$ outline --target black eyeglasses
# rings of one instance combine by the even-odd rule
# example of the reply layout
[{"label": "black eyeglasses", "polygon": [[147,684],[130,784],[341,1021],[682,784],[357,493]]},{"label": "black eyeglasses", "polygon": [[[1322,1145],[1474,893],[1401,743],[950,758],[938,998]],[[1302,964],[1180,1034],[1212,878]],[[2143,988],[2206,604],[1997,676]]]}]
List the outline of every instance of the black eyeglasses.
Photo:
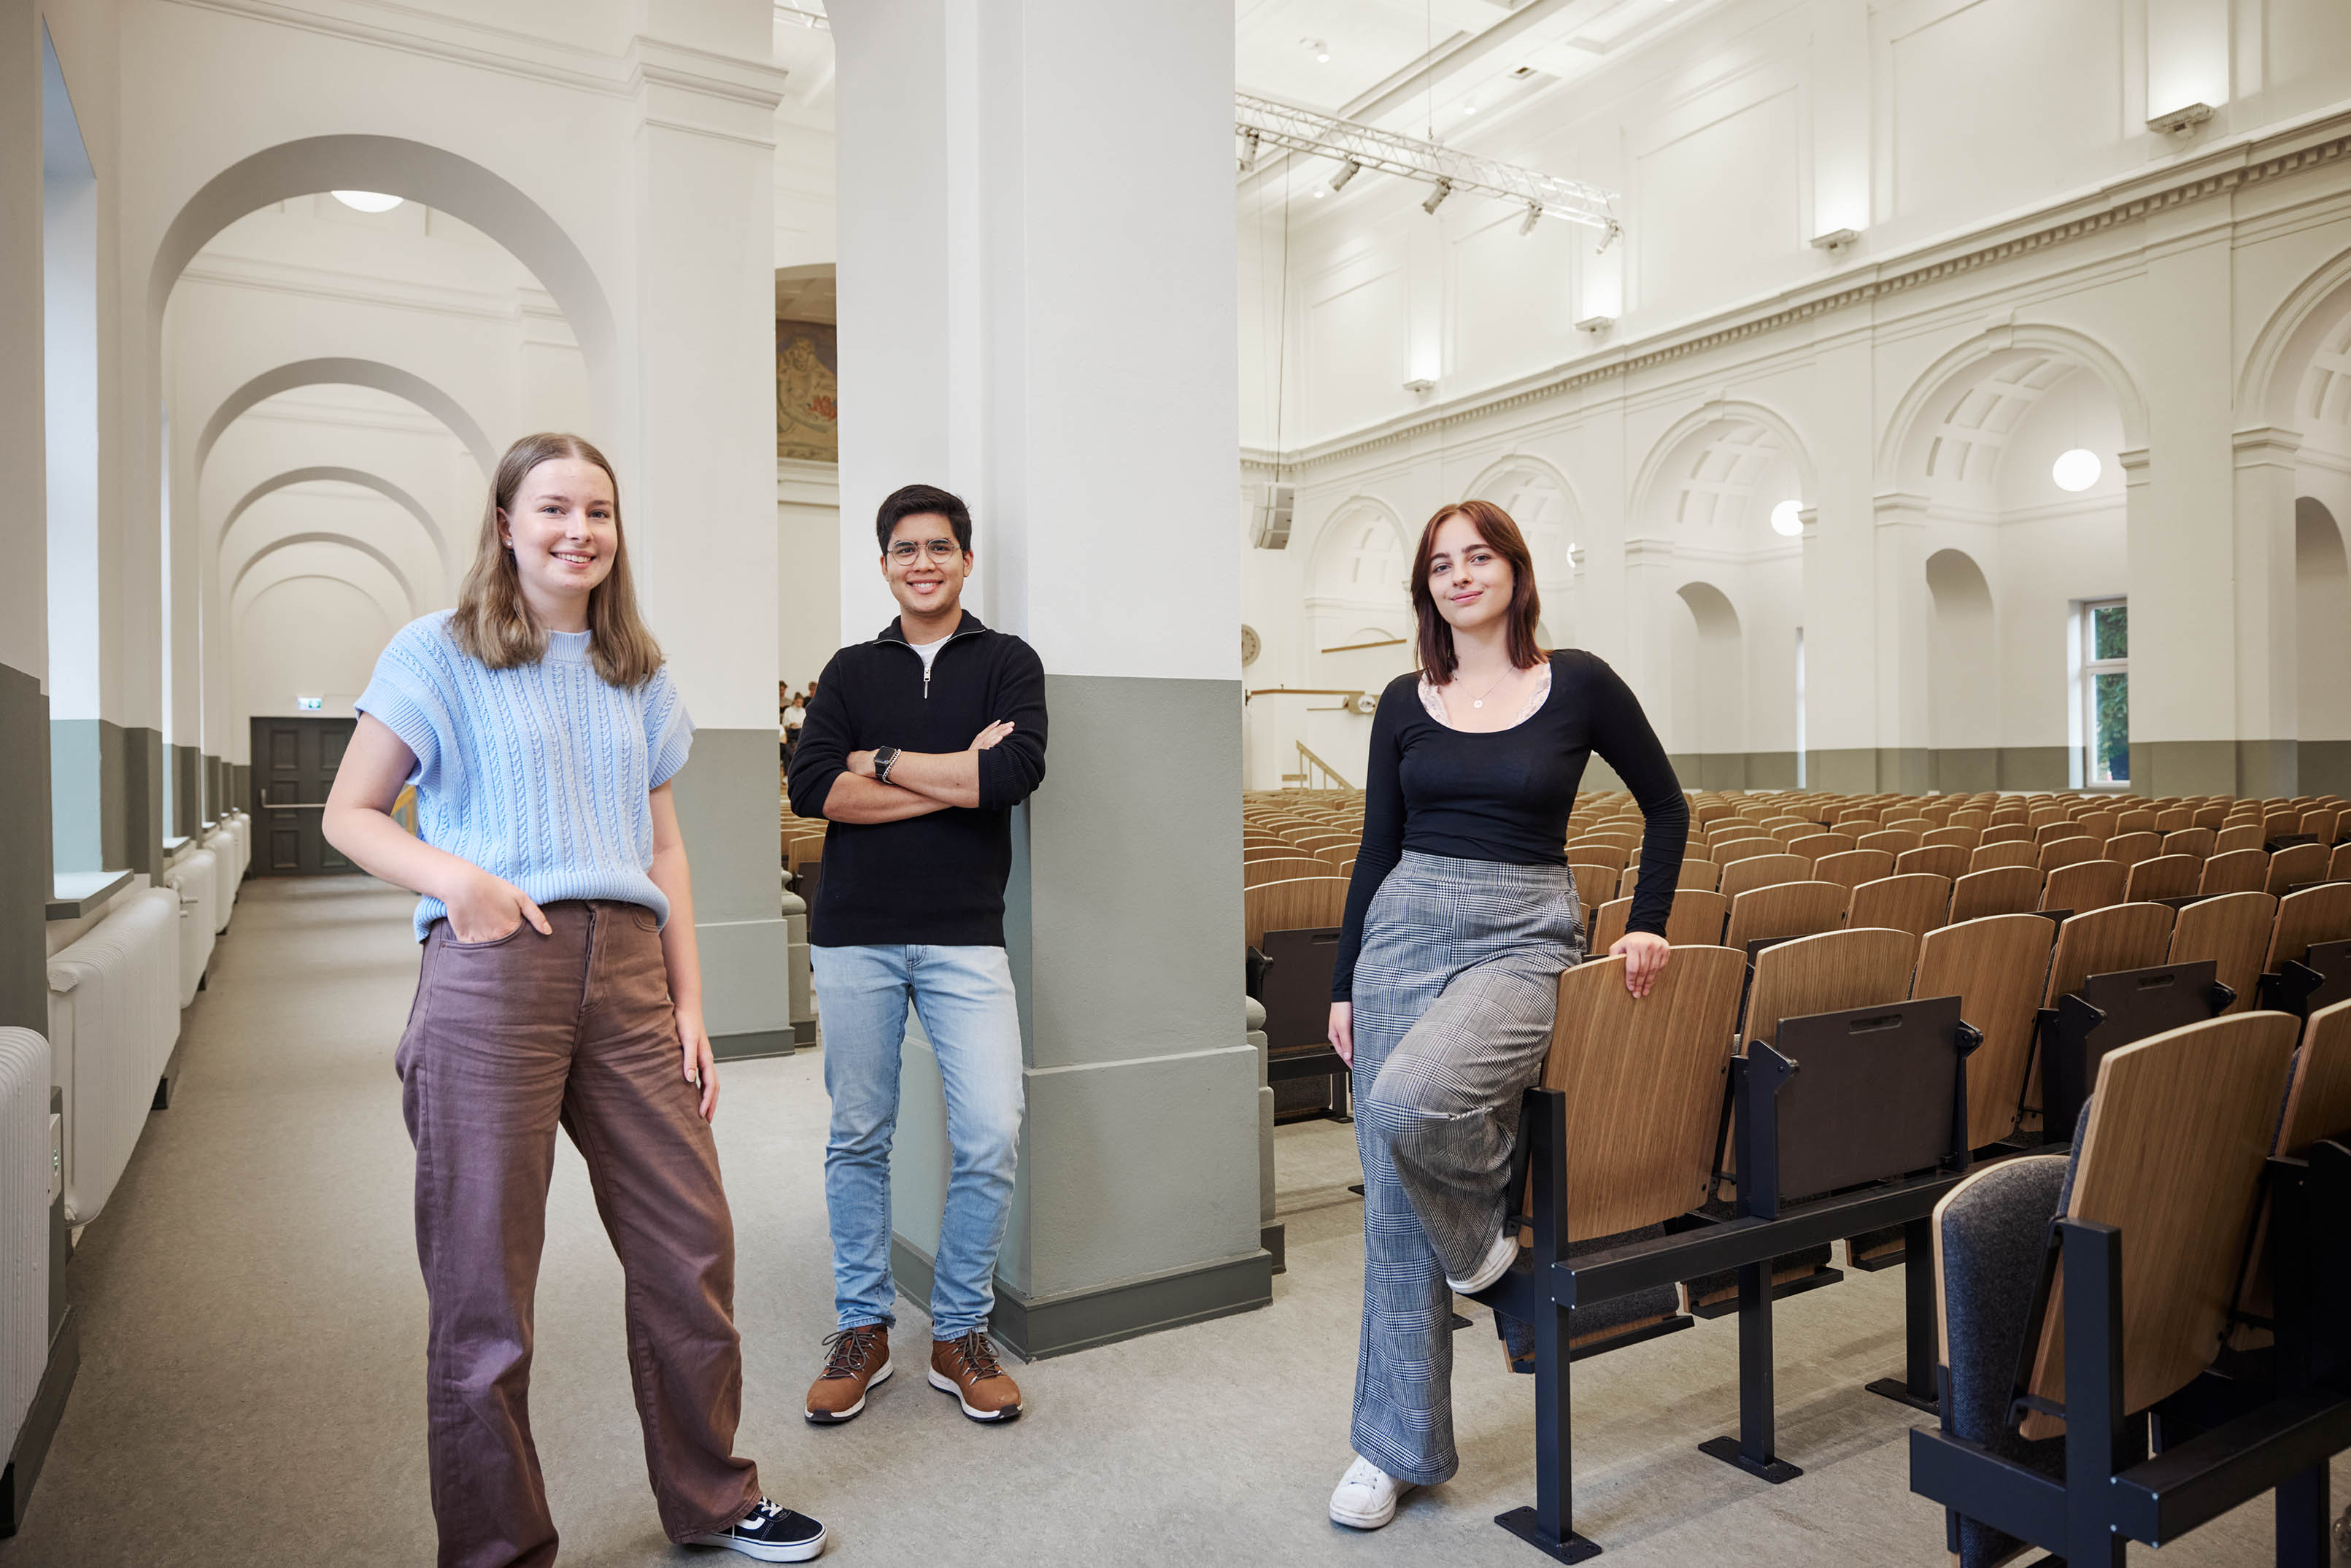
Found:
[{"label": "black eyeglasses", "polygon": [[943,564],[953,559],[962,553],[959,544],[950,538],[932,538],[918,545],[913,541],[901,541],[891,544],[886,552],[892,560],[902,565],[913,563],[920,553],[926,553],[931,561]]}]

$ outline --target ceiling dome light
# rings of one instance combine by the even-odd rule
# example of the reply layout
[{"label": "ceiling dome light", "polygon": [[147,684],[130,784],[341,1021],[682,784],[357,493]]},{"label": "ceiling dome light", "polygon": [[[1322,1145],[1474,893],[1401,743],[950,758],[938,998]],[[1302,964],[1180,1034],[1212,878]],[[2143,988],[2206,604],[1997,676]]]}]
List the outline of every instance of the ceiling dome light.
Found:
[{"label": "ceiling dome light", "polygon": [[371,214],[387,212],[402,204],[402,199],[396,195],[361,191],[337,190],[330,193],[339,202],[355,210]]},{"label": "ceiling dome light", "polygon": [[1304,37],[1300,40],[1301,47],[1311,54],[1317,63],[1327,63],[1332,58],[1328,46],[1325,41],[1317,38]]},{"label": "ceiling dome light", "polygon": [[2076,447],[2063,453],[2055,460],[2051,470],[2053,482],[2062,489],[2070,493],[2085,490],[2097,482],[2103,472],[2103,465],[2097,455],[2088,450]]},{"label": "ceiling dome light", "polygon": [[1796,537],[1802,533],[1802,502],[1792,498],[1781,502],[1774,506],[1770,515],[1771,525],[1775,532],[1782,537]]}]

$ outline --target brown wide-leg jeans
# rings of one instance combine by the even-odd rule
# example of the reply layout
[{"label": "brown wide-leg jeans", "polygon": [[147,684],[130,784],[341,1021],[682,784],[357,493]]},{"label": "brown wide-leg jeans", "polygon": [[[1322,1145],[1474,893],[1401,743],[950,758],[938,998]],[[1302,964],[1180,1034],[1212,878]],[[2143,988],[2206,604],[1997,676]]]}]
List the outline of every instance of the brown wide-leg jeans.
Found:
[{"label": "brown wide-leg jeans", "polygon": [[420,985],[396,1061],[417,1162],[415,1203],[418,1250],[430,1302],[427,1374],[429,1464],[442,1568],[539,1568],[555,1561],[558,1542],[530,1431],[528,1406],[535,1293],[559,1124],[585,1159],[600,1214],[623,1268],[630,1367],[660,1520],[673,1541],[726,1527],[747,1514],[761,1494],[754,1464],[732,1454],[741,1402],[741,1354],[732,1316],[735,1241],[711,1134],[682,1071],[664,958],[653,912],[627,903],[568,901],[545,905],[552,936],[526,925],[496,941],[463,944],[439,921],[424,944]]}]

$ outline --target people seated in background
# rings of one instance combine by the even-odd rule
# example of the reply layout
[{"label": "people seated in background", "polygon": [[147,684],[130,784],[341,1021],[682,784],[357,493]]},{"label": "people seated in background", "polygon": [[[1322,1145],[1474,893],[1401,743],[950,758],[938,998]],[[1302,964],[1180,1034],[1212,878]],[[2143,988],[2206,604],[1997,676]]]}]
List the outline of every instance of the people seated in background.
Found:
[{"label": "people seated in background", "polygon": [[794,811],[829,820],[810,933],[813,980],[823,1012],[825,1080],[832,1108],[824,1166],[839,1321],[804,1410],[811,1424],[846,1422],[863,1410],[870,1391],[892,1375],[888,1331],[895,1324],[889,1167],[908,1006],[916,1009],[944,1087],[952,1157],[931,1296],[930,1381],[975,1421],[1008,1422],[1022,1412],[1020,1392],[987,1338],[996,1260],[1008,1228],[1023,1103],[1021,1036],[1002,927],[1013,808],[1034,790],[1044,774],[1046,714],[1041,661],[1020,638],[989,630],[959,604],[973,565],[971,516],[960,498],[919,484],[887,497],[876,517],[881,570],[902,614],[871,641],[841,649],[812,689],[788,780]]},{"label": "people seated in background", "polygon": [[1333,977],[1329,1040],[1352,1066],[1364,1192],[1365,1285],[1352,1431],[1355,1457],[1330,1499],[1330,1518],[1360,1530],[1389,1523],[1405,1490],[1447,1481],[1458,1469],[1449,1403],[1452,1299],[1495,1284],[1517,1255],[1508,1183],[1522,1093],[1538,1077],[1552,1031],[1560,973],[1583,958],[1583,913],[1562,846],[1582,775],[1594,752],[1613,766],[1640,803],[1646,823],[1638,885],[1625,936],[1610,951],[1625,958],[1627,988],[1645,996],[1669,956],[1666,932],[1689,818],[1679,783],[1636,699],[1611,668],[1591,653],[1538,646],[1539,601],[1531,555],[1514,521],[1498,506],[1473,500],[1440,508],[1422,531],[1410,580],[1421,668],[1387,685],[1374,716],[1362,844],[1352,878]]},{"label": "people seated in background", "polygon": [[782,763],[789,766],[801,729],[806,721],[806,712],[802,697],[796,692],[789,695],[779,712],[779,730]]},{"label": "people seated in background", "polygon": [[[742,1402],[742,1356],[733,1312],[734,1231],[711,1133],[718,1086],[706,1031],[687,861],[670,785],[687,759],[694,727],[633,599],[613,472],[593,445],[552,433],[519,440],[500,461],[458,607],[407,624],[381,653],[322,816],[328,841],[370,873],[422,894],[413,925],[424,949],[416,999],[394,1061],[416,1156],[415,1220],[430,1316],[426,1349],[428,1473],[444,1568],[552,1563],[558,1539],[532,1438],[528,1405],[535,1293],[559,1123],[586,1158],[600,1210],[627,1279],[629,1361],[658,1514],[669,1538],[780,1563],[814,1559],[825,1546],[824,1527],[763,1497],[755,1465],[733,1453]],[[417,787],[417,836],[387,815],[406,781]]]}]

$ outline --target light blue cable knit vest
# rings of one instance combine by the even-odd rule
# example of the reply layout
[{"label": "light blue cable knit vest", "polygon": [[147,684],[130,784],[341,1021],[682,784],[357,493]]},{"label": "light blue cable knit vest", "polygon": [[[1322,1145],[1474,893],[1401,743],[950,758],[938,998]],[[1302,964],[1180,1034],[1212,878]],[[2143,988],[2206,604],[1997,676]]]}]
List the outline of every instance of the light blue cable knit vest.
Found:
[{"label": "light blue cable knit vest", "polygon": [[[420,838],[512,883],[540,905],[563,899],[603,899],[642,904],[667,922],[668,902],[647,874],[653,849],[649,792],[673,777],[687,760],[694,727],[665,667],[635,689],[612,686],[601,679],[588,655],[590,633],[549,632],[545,657],[536,664],[495,671],[460,650],[447,629],[449,611],[414,620],[392,637],[355,707],[388,726],[414,752]],[[447,912],[441,900],[425,895],[414,913],[418,940]]]}]

